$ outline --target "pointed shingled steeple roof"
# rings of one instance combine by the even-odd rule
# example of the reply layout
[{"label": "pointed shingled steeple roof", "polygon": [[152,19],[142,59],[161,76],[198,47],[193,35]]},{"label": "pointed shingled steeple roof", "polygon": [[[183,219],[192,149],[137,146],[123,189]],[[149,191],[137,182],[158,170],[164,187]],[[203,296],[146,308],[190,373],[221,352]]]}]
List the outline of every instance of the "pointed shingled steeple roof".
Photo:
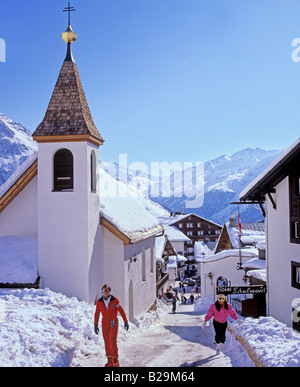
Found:
[{"label": "pointed shingled steeple roof", "polygon": [[62,39],[67,45],[67,54],[58,78],[47,110],[43,120],[33,134],[33,138],[38,142],[76,141],[88,141],[98,145],[102,145],[104,141],[97,129],[93,120],[91,114],[81,82],[76,64],[72,57],[71,46],[77,39],[77,35],[73,31],[70,24],[70,12],[75,10],[68,2],[68,7],[63,11],[68,11],[68,29],[62,35]]},{"label": "pointed shingled steeple roof", "polygon": [[[53,137],[62,136],[75,136],[72,141],[77,141],[84,140],[88,138],[93,142],[98,143],[98,145],[102,145],[104,141],[97,129],[92,118],[91,113],[86,98],[81,82],[76,64],[73,60],[65,60],[62,67],[57,81],[46,113],[42,122],[33,134],[33,138],[38,142],[59,141],[59,138],[49,138],[49,136]],[[62,138],[60,139],[66,141],[66,139]]]}]

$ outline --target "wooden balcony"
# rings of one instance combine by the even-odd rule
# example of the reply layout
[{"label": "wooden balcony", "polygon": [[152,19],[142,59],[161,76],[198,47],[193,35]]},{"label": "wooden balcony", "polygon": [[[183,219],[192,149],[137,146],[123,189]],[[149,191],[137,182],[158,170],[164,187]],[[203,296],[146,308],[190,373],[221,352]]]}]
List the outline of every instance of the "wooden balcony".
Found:
[{"label": "wooden balcony", "polygon": [[157,292],[166,284],[169,279],[169,273],[161,273],[161,277],[158,281],[157,279],[156,288]]}]

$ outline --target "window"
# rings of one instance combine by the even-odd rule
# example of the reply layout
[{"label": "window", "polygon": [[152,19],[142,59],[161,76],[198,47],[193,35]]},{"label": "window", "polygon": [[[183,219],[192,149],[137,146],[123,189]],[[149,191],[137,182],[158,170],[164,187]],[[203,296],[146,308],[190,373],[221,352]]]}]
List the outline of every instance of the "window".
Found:
[{"label": "window", "polygon": [[300,189],[299,184],[299,178],[296,173],[295,175],[290,176],[290,239],[291,243],[296,243],[300,244],[300,231],[299,227],[300,221],[300,206],[299,193]]},{"label": "window", "polygon": [[299,196],[300,194],[300,180],[299,178],[295,178],[295,194]]},{"label": "window", "polygon": [[193,228],[193,223],[187,223],[187,228]]},{"label": "window", "polygon": [[179,228],[183,228],[183,224],[181,223],[179,223]]},{"label": "window", "polygon": [[94,149],[91,153],[91,161],[90,159],[91,165],[91,192],[96,192],[97,190],[97,186],[96,169],[96,155]]},{"label": "window", "polygon": [[193,232],[191,231],[187,231],[187,236],[193,236]]},{"label": "window", "polygon": [[54,191],[71,191],[74,189],[73,166],[73,155],[71,151],[67,149],[60,149],[55,153],[54,158]]},{"label": "window", "polygon": [[299,239],[299,222],[292,222],[292,238],[297,239]]},{"label": "window", "polygon": [[300,262],[291,262],[291,286],[295,288],[300,289]]},{"label": "window", "polygon": [[154,273],[154,251],[155,247],[152,247],[151,250],[151,273]]},{"label": "window", "polygon": [[201,228],[201,223],[199,221],[197,224],[198,229],[199,228]]},{"label": "window", "polygon": [[142,280],[143,282],[146,281],[146,259],[145,248],[143,248],[142,255]]}]

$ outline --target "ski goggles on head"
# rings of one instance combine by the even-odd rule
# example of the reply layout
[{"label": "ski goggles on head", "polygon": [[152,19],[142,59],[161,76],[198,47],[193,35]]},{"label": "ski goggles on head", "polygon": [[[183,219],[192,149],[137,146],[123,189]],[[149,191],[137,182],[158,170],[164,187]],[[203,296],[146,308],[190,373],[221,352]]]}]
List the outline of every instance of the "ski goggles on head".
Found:
[{"label": "ski goggles on head", "polygon": [[224,296],[218,296],[218,301],[225,301],[226,299],[226,297]]}]

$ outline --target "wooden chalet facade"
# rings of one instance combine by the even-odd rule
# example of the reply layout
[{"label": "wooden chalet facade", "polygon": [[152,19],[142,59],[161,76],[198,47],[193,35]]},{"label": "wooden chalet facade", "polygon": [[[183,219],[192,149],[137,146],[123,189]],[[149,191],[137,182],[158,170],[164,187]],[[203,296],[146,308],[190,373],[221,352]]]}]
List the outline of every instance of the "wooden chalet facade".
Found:
[{"label": "wooden chalet facade", "polygon": [[184,242],[184,250],[183,255],[188,259],[187,266],[187,270],[186,275],[192,276],[197,274],[197,263],[195,257],[195,253],[194,248],[195,242],[200,242],[216,244],[222,230],[222,226],[193,213],[189,214],[176,214],[170,218],[169,225],[174,226],[191,240]]},{"label": "wooden chalet facade", "polygon": [[[193,248],[195,241],[210,242],[217,242],[221,232],[222,226],[206,219],[195,214],[191,213],[192,214],[182,214],[174,217],[169,224],[177,228],[191,240],[185,244],[187,249],[192,246]],[[186,255],[191,255],[191,251],[185,251]]]}]

